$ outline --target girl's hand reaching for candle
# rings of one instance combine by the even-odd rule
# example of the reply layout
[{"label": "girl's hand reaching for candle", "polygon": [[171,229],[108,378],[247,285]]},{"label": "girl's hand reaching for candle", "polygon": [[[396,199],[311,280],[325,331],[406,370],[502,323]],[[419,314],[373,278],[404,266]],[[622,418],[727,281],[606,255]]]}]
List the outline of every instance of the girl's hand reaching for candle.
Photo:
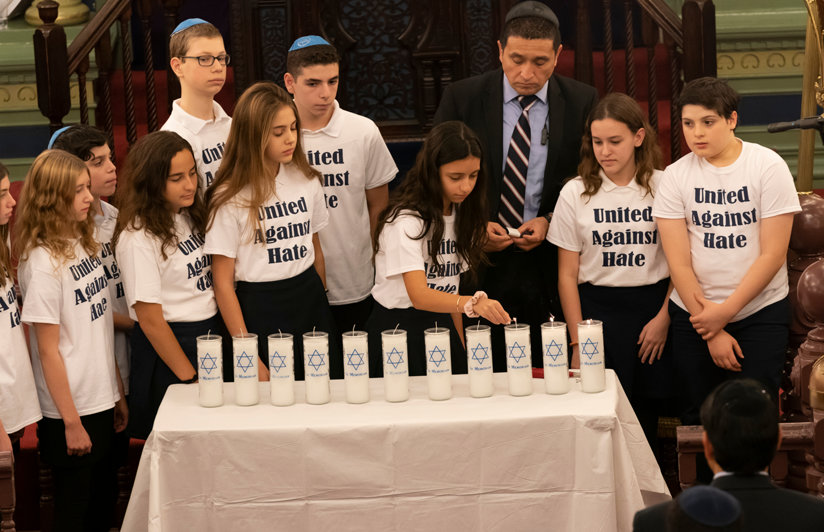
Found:
[{"label": "girl's hand reaching for candle", "polygon": [[511,322],[511,319],[509,315],[497,300],[489,299],[484,294],[474,306],[474,309],[477,314],[494,324],[507,324]]}]

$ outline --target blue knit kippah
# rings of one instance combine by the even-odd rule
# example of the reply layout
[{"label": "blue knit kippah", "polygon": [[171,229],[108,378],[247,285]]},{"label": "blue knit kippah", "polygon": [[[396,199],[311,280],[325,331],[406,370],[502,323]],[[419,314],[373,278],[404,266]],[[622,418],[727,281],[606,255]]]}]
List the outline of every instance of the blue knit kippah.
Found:
[{"label": "blue knit kippah", "polygon": [[699,523],[706,526],[728,526],[737,520],[741,514],[741,503],[732,495],[715,487],[707,486],[695,486],[683,492],[677,497],[676,502],[687,516]]},{"label": "blue knit kippah", "polygon": [[48,149],[52,149],[55,142],[60,135],[72,126],[65,126],[55,131],[52,135],[48,143],[47,148]]},{"label": "blue knit kippah", "polygon": [[321,37],[316,35],[307,35],[299,38],[295,40],[289,49],[289,52],[301,49],[312,46],[323,45],[329,45],[331,44]]},{"label": "blue knit kippah", "polygon": [[203,24],[209,24],[209,22],[199,18],[191,18],[181,22],[174,30],[171,35],[174,35],[191,27],[196,25]]}]

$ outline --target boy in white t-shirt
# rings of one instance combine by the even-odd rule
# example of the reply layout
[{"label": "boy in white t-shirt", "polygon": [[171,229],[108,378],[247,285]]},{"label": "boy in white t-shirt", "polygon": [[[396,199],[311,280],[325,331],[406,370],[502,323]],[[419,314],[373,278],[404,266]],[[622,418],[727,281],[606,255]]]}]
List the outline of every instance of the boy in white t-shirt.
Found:
[{"label": "boy in white t-shirt", "polygon": [[686,141],[692,152],[667,168],[656,195],[653,210],[675,288],[671,295],[670,312],[672,323],[673,359],[685,402],[682,418],[684,424],[698,424],[700,404],[721,381],[737,375],[756,378],[777,395],[789,326],[788,279],[785,263],[794,214],[800,210],[792,176],[785,162],[772,150],[736,138],[738,94],[724,82],[714,78],[700,78],[686,84],[680,97],[681,123]]},{"label": "boy in white t-shirt", "polygon": [[374,283],[371,237],[379,213],[388,205],[388,184],[395,176],[398,170],[377,126],[368,118],[343,110],[335,99],[339,82],[339,57],[335,48],[319,36],[303,36],[294,42],[287,56],[287,72],[284,76],[285,87],[293,96],[301,121],[303,146],[310,164],[322,173],[326,202],[330,219],[329,225],[319,233],[326,264],[326,275],[329,303],[339,331],[362,329],[372,309],[373,301],[370,292]]},{"label": "boy in white t-shirt", "polygon": [[220,165],[231,125],[231,119],[213,98],[223,87],[230,58],[225,48],[222,36],[216,27],[202,19],[194,18],[181,22],[172,33],[170,40],[170,66],[180,82],[182,96],[173,102],[173,108],[170,117],[161,129],[175,132],[188,141],[192,146],[203,191],[213,182]]}]

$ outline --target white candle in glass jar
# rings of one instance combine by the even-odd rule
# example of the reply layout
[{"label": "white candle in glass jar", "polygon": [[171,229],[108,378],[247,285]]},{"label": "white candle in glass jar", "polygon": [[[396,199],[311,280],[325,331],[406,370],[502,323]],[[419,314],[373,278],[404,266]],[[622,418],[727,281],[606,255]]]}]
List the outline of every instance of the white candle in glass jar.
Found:
[{"label": "white candle in glass jar", "polygon": [[470,395],[475,398],[490,397],[494,392],[491,339],[491,330],[489,325],[471,325],[465,329],[465,334],[467,353]]},{"label": "white candle in glass jar", "polygon": [[544,377],[546,392],[550,394],[563,394],[569,392],[569,381],[567,347],[567,331],[565,322],[550,321],[541,325]]},{"label": "white candle in glass jar", "polygon": [[294,385],[294,347],[292,334],[280,332],[268,335],[270,382],[270,399],[272,404],[278,406],[286,406],[294,404],[295,400]]},{"label": "white candle in glass jar", "polygon": [[521,396],[530,395],[532,390],[531,345],[529,325],[521,323],[515,323],[504,326],[507,363],[507,371],[510,395]]},{"label": "white candle in glass jar", "polygon": [[370,397],[369,386],[369,377],[368,336],[365,331],[348,331],[342,334],[344,372],[346,399],[348,403],[358,404],[368,402]]},{"label": "white candle in glass jar", "polygon": [[258,350],[257,335],[252,333],[242,333],[244,334],[232,336],[233,346],[235,403],[243,406],[256,405],[259,401],[258,370]]},{"label": "white candle in glass jar", "polygon": [[306,400],[307,404],[324,404],[330,401],[330,391],[328,333],[320,331],[312,331],[303,334],[305,380]]},{"label": "white candle in glass jar", "polygon": [[427,373],[428,395],[431,400],[445,400],[452,397],[452,383],[450,337],[449,328],[437,327],[424,330],[425,352],[427,367]]},{"label": "white candle in glass jar", "polygon": [[582,391],[589,393],[596,393],[605,390],[606,385],[605,378],[605,366],[602,321],[589,319],[578,323],[578,338],[581,384]]},{"label": "white candle in glass jar", "polygon": [[390,402],[401,402],[409,399],[409,374],[408,367],[407,334],[405,330],[399,329],[381,331],[385,395],[386,400]]},{"label": "white candle in glass jar", "polygon": [[197,347],[197,361],[199,404],[205,407],[216,407],[223,405],[223,379],[222,356],[222,336],[208,334],[196,337]]}]

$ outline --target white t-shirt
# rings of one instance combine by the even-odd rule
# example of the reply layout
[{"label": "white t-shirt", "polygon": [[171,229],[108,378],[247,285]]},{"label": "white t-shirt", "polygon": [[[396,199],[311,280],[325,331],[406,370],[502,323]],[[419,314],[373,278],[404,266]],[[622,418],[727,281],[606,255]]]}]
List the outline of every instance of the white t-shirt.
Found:
[{"label": "white t-shirt", "polygon": [[[685,219],[688,230],[692,267],[705,297],[720,304],[733,293],[752,264],[760,254],[760,225],[762,219],[801,211],[792,176],[785,162],[773,151],[757,144],[742,142],[742,153],[732,165],[718,168],[692,153],[686,155],[666,169],[654,201],[653,215],[660,218],[673,219]],[[749,302],[731,321],[738,321],[783,298],[788,294],[788,279],[786,267],[782,267],[759,295]],[[686,311],[686,306],[674,290],[670,299]]]},{"label": "white t-shirt", "polygon": [[[547,237],[548,241],[563,249],[580,253],[578,276],[578,283],[591,283],[598,286],[625,287],[650,285],[668,277],[668,267],[652,213],[653,197],[634,180],[626,186],[617,186],[601,172],[602,185],[594,196],[582,196],[585,187],[581,177],[576,177],[565,184],[557,201]],[[657,189],[662,173],[656,170],[650,179],[653,192]]]},{"label": "white t-shirt", "polygon": [[9,279],[0,288],[0,419],[7,434],[11,434],[42,418],[41,414],[36,387],[24,334],[14,286]]},{"label": "white t-shirt", "polygon": [[174,217],[178,245],[166,248],[167,258],[163,259],[160,239],[142,229],[137,231],[130,228],[121,233],[116,248],[116,252],[124,284],[129,313],[132,319],[137,319],[133,306],[137,302],[161,304],[164,319],[168,322],[195,322],[205,320],[217,315],[217,305],[212,285],[211,257],[206,254],[203,247],[204,239],[203,234],[193,230],[187,214],[179,212]]},{"label": "white t-shirt", "polygon": [[232,120],[217,102],[213,101],[214,120],[203,120],[189,114],[179,106],[180,99],[173,101],[173,109],[168,119],[161,129],[165,131],[172,131],[177,133],[191,144],[194,154],[198,173],[200,177],[202,190],[208,188],[215,178],[223,156],[226,141],[229,135]]},{"label": "white t-shirt", "polygon": [[[103,263],[103,267],[110,284],[110,292],[112,297],[111,306],[113,312],[125,315],[129,314],[122,280],[120,278],[120,271],[115,258],[111,243],[118,213],[118,209],[108,203],[101,201],[102,215],[96,214],[94,218],[96,229],[96,239],[101,245],[100,257]],[[115,358],[123,381],[124,393],[128,395],[129,358],[129,343],[125,332],[116,330],[114,334]]]},{"label": "white t-shirt", "polygon": [[453,209],[453,215],[444,216],[444,232],[440,243],[438,257],[440,267],[431,260],[430,252],[431,234],[417,240],[413,239],[422,233],[423,221],[408,211],[403,212],[393,221],[384,225],[379,238],[379,250],[375,257],[376,278],[372,293],[375,300],[386,308],[409,308],[413,306],[405,287],[402,274],[413,271],[423,271],[426,277],[428,287],[445,293],[458,294],[461,273],[467,269],[456,250],[456,237],[454,227],[455,217]]},{"label": "white t-shirt", "polygon": [[324,189],[330,220],[329,225],[319,234],[325,260],[329,303],[337,306],[364,300],[369,294],[374,282],[371,235],[365,191],[390,183],[398,171],[390,153],[376,125],[368,118],[341,109],[335,100],[332,117],[325,127],[316,131],[302,130],[304,150],[311,165],[323,173]]},{"label": "white t-shirt", "polygon": [[[116,377],[113,326],[109,282],[98,254],[89,256],[78,242],[74,247],[75,259],[62,263],[54,259],[45,247],[38,247],[30,251],[28,257],[19,263],[19,279],[24,302],[21,320],[27,323],[58,324],[59,328],[58,350],[63,360],[73,401],[79,416],[89,415],[111,409],[120,397]],[[60,419],[60,414],[50,395],[44,376],[35,329],[30,327],[30,338],[32,364],[41,409],[44,417]]]},{"label": "white t-shirt", "polygon": [[329,218],[325,204],[322,185],[317,178],[308,178],[292,164],[281,164],[276,180],[276,195],[270,198],[258,210],[258,218],[262,223],[262,235],[249,222],[248,198],[250,193],[248,189],[242,191],[233,199],[219,208],[206,235],[205,253],[235,258],[235,281],[266,282],[292,278],[312,267],[315,259],[312,235],[327,226]]}]

